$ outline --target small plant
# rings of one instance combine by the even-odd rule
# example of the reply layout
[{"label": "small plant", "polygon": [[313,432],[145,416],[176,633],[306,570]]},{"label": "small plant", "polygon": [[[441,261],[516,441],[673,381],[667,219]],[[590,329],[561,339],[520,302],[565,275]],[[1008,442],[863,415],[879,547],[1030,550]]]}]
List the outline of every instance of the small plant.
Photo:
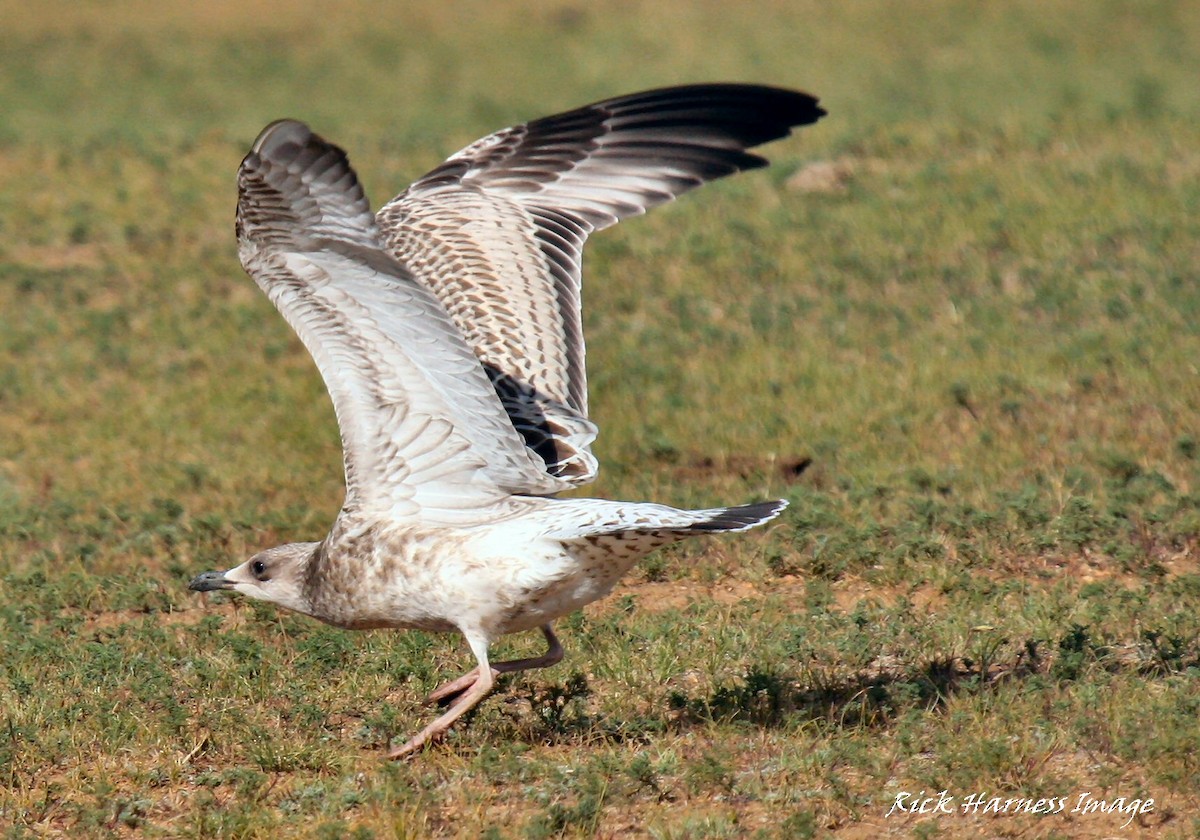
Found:
[{"label": "small plant", "polygon": [[535,691],[532,701],[534,712],[549,731],[561,734],[576,726],[586,724],[585,702],[590,693],[586,677],[578,672],[573,672],[563,684],[551,684],[540,687]]}]

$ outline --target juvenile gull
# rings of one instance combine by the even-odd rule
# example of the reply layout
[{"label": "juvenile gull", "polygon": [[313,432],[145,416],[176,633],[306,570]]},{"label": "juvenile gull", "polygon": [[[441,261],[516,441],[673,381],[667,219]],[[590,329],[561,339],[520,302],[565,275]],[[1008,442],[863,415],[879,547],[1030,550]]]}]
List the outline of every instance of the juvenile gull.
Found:
[{"label": "juvenile gull", "polygon": [[[420,179],[374,215],[344,152],[293,120],[278,121],[265,128],[240,166],[237,228],[240,262],[293,328],[314,359],[333,401],[343,444],[346,493],[343,507],[324,540],[273,547],[224,572],[201,573],[189,586],[196,591],[234,590],[345,628],[414,628],[463,634],[479,666],[433,692],[429,701],[452,700],[447,711],[389,754],[393,759],[412,755],[442,735],[491,691],[497,674],[555,664],[564,654],[550,622],[606,595],[636,561],[654,549],[692,535],[747,530],[776,516],[787,503],[781,500],[706,510],[680,510],[657,504],[554,497],[556,493],[593,480],[598,466],[589,449],[597,429],[588,419],[580,313],[581,255],[586,236],[716,178],[767,163],[745,149],[782,137],[825,114],[808,94],[754,85],[715,84],[670,88],[619,97],[498,132],[471,144]],[[541,657],[490,664],[488,646],[501,635],[540,628],[549,647]]]}]

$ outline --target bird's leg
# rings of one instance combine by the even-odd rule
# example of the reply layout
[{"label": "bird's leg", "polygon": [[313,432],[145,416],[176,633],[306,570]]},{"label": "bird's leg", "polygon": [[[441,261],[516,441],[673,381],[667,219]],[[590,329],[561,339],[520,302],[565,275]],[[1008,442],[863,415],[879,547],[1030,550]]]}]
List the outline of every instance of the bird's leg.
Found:
[{"label": "bird's leg", "polygon": [[[548,649],[542,656],[494,663],[491,667],[493,677],[506,673],[529,669],[549,667],[559,662],[563,656],[563,649],[550,624],[545,624],[540,627],[547,641]],[[472,686],[478,680],[480,669],[476,668],[459,678],[443,685],[433,691],[424,701],[428,704],[433,704],[462,693]]]},{"label": "bird's leg", "polygon": [[444,734],[458,719],[484,699],[494,686],[494,669],[488,665],[487,639],[468,638],[468,642],[479,663],[475,673],[479,675],[468,688],[455,700],[447,711],[402,745],[389,753],[388,758],[393,760],[411,757],[430,744],[441,738]]}]

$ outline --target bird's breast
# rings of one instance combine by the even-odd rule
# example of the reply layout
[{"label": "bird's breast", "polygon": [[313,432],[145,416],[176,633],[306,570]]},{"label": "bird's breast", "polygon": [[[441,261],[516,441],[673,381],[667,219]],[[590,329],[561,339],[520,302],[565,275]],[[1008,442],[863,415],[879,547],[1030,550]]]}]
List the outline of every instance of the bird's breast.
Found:
[{"label": "bird's breast", "polygon": [[466,539],[451,532],[432,533],[415,528],[381,528],[339,532],[335,527],[308,577],[307,589],[314,616],[328,623],[355,629],[383,628],[387,627],[450,631],[457,626],[447,608],[448,581],[445,576],[448,563],[462,552]]}]

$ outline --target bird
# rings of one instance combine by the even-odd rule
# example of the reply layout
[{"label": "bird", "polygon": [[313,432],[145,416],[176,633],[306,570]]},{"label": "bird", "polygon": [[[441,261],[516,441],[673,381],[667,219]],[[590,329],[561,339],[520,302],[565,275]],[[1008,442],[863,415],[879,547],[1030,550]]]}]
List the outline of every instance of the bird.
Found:
[{"label": "bird", "polygon": [[[201,573],[188,584],[192,591],[232,591],[347,629],[390,628],[459,633],[478,665],[428,695],[446,711],[387,754],[394,760],[423,753],[492,691],[500,674],[554,665],[565,655],[551,623],[607,595],[626,572],[650,551],[691,536],[743,531],[769,521],[785,509],[785,499],[691,511],[660,504],[559,496],[596,478],[598,464],[590,449],[599,429],[589,418],[580,309],[582,250],[588,236],[718,178],[768,164],[747,150],[819,120],[826,113],[808,93],[763,85],[723,83],[674,86],[616,97],[492,133],[449,157],[374,213],[345,152],[298,120],[277,120],[263,129],[239,167],[236,230],[241,265],[287,321],[313,359],[332,400],[341,438],[346,491],[343,504],[325,538],[267,548],[231,569]],[[504,635],[540,629],[548,649],[539,657],[491,663],[488,646]]]}]

